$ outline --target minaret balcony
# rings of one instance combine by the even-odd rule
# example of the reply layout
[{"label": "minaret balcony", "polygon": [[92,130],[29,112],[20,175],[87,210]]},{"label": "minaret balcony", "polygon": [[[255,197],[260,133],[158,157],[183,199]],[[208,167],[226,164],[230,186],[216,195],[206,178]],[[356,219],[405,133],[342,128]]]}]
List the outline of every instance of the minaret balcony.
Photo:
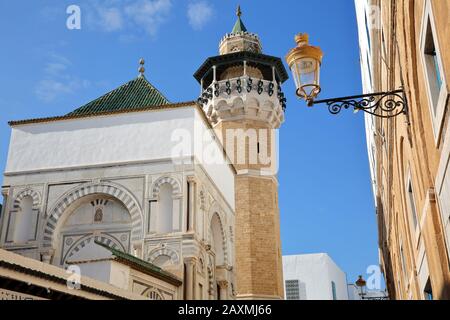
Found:
[{"label": "minaret balcony", "polygon": [[217,81],[213,81],[210,86],[203,90],[201,95],[198,100],[210,121],[215,124],[221,121],[243,120],[244,119],[269,122],[273,128],[278,128],[284,121],[284,115],[286,107],[286,99],[278,83],[267,80],[254,78],[247,76],[233,78]]}]

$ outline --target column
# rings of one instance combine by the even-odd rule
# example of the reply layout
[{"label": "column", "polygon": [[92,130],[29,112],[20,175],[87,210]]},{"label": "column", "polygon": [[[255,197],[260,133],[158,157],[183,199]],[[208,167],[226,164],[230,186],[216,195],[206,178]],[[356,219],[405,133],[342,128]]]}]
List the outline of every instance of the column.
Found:
[{"label": "column", "polygon": [[54,250],[52,249],[48,249],[46,250],[41,252],[41,258],[42,262],[49,264],[51,264],[54,253]]},{"label": "column", "polygon": [[3,203],[2,208],[0,212],[0,234],[1,238],[0,239],[0,243],[3,243],[1,242],[6,241],[6,239],[3,240],[3,236],[6,235],[7,230],[3,230],[6,219],[6,216],[8,211],[7,209],[8,205],[8,201],[9,189],[5,189],[2,189]]},{"label": "column", "polygon": [[186,269],[184,282],[185,284],[185,300],[194,300],[195,298],[194,276],[195,266],[195,257],[185,258],[185,261]]},{"label": "column", "polygon": [[224,280],[217,282],[219,287],[219,290],[221,291],[218,292],[220,300],[228,300],[228,281]]},{"label": "column", "polygon": [[188,207],[188,214],[189,212],[188,221],[188,232],[194,232],[195,230],[195,223],[196,219],[195,215],[196,207],[196,182],[195,177],[191,176],[187,177],[188,183],[189,192]]}]

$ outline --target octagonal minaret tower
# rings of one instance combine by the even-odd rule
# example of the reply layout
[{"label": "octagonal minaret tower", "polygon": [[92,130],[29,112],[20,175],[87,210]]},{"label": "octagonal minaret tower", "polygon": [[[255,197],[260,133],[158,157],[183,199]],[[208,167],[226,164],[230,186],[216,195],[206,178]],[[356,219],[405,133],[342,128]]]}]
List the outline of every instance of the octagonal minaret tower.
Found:
[{"label": "octagonal minaret tower", "polygon": [[201,85],[202,92],[199,102],[222,143],[237,172],[235,184],[236,213],[235,222],[235,266],[238,299],[283,299],[282,264],[278,198],[277,162],[278,158],[277,132],[284,120],[286,100],[281,90],[281,84],[287,80],[288,76],[281,59],[263,54],[260,39],[256,34],[248,32],[241,19],[241,11],[238,7],[236,23],[231,33],[224,36],[219,45],[220,55],[208,58],[194,75]]}]

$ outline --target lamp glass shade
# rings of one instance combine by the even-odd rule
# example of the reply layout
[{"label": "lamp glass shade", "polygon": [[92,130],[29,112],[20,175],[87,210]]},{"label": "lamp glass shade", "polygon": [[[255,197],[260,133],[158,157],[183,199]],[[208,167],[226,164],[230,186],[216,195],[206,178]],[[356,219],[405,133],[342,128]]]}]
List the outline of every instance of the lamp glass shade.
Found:
[{"label": "lamp glass shade", "polygon": [[295,37],[297,44],[297,46],[290,51],[286,57],[286,59],[292,73],[296,87],[296,92],[298,96],[307,100],[311,100],[315,98],[320,91],[320,69],[323,55],[322,50],[318,47],[310,46],[308,42],[308,34],[300,34]]},{"label": "lamp glass shade", "polygon": [[308,57],[303,57],[294,62],[290,67],[295,83],[297,90],[302,89],[305,91],[306,95],[310,95],[313,89],[320,86],[320,62],[314,58]]}]

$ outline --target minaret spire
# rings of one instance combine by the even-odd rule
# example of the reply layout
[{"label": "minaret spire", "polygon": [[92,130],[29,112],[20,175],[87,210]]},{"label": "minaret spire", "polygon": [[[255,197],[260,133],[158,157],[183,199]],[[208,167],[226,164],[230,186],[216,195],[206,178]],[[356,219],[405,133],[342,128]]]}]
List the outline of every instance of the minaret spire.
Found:
[{"label": "minaret spire", "polygon": [[219,46],[219,51],[221,55],[230,53],[235,52],[244,51],[248,51],[256,53],[261,53],[262,49],[260,41],[257,35],[248,31],[241,18],[242,12],[240,5],[238,5],[236,9],[236,13],[237,19],[232,29],[231,33],[225,35],[222,39]]},{"label": "minaret spire", "polygon": [[242,14],[242,12],[240,6],[241,5],[238,5],[236,13],[237,17],[240,18]]},{"label": "minaret spire", "polygon": [[247,30],[241,19],[242,12],[239,4],[236,11],[237,19],[237,20],[233,28],[232,33],[233,34],[247,32]]}]

